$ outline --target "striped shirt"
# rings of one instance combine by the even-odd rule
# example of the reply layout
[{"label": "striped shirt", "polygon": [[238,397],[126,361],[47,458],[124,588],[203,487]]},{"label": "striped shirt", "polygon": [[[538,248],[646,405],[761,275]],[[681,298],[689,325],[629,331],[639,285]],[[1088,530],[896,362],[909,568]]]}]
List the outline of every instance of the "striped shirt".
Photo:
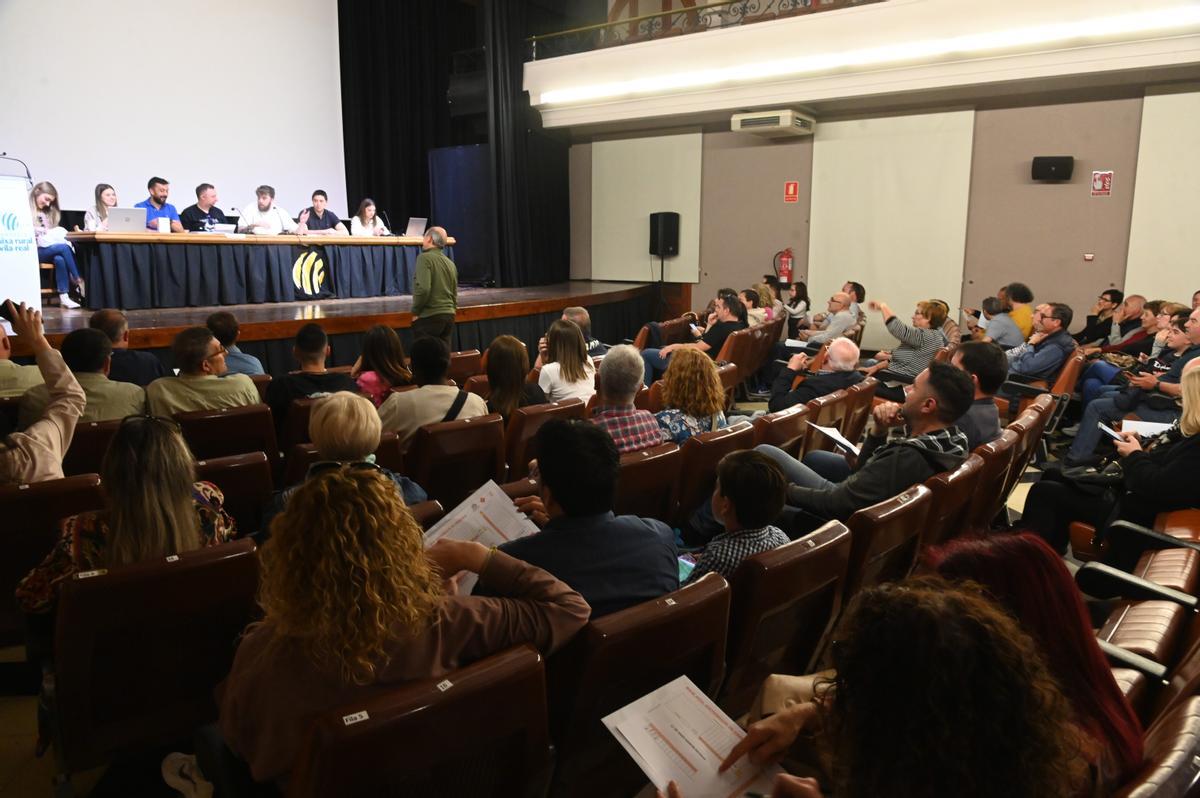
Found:
[{"label": "striped shirt", "polygon": [[690,584],[709,572],[716,572],[727,579],[731,578],[742,561],[750,556],[777,548],[790,542],[788,536],[777,527],[769,525],[764,527],[717,535],[708,544],[696,562],[696,566],[683,584]]},{"label": "striped shirt", "polygon": [[946,336],[942,330],[923,329],[909,326],[894,316],[886,320],[886,329],[902,343],[893,350],[887,370],[900,375],[914,378],[929,365],[938,351],[947,344]]}]

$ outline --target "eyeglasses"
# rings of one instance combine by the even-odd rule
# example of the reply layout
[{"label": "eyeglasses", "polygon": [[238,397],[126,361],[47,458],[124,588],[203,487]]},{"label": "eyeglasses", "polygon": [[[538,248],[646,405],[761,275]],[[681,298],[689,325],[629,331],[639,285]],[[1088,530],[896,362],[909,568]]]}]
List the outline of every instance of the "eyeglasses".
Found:
[{"label": "eyeglasses", "polygon": [[226,355],[228,351],[226,347],[222,345],[219,345],[219,349],[215,352],[205,358],[205,361],[207,361],[217,357]]},{"label": "eyeglasses", "polygon": [[173,419],[145,414],[147,415],[133,415],[122,418],[121,427],[138,422],[156,422],[168,427],[176,432],[180,432],[182,427]]}]

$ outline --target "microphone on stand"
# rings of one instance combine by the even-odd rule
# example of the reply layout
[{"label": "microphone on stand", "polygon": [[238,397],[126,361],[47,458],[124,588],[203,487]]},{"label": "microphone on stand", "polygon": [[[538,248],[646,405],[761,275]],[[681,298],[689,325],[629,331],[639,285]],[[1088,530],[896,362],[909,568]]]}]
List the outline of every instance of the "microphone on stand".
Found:
[{"label": "microphone on stand", "polygon": [[22,160],[16,157],[8,156],[7,152],[5,151],[0,152],[0,159],[11,161],[18,163],[25,169],[25,178],[31,189],[33,185],[31,173],[27,164]]},{"label": "microphone on stand", "polygon": [[400,235],[395,231],[395,228],[391,225],[390,220],[387,215],[386,211],[380,210],[379,212],[383,217],[388,229],[388,236],[396,236]]}]

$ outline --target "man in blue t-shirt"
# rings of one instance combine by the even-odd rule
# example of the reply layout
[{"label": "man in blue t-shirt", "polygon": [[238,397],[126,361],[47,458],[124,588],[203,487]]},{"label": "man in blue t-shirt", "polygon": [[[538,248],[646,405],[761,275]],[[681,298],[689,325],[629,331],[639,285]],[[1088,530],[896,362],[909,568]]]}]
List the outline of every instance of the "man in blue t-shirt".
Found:
[{"label": "man in blue t-shirt", "polygon": [[302,211],[299,216],[297,234],[328,235],[348,235],[347,229],[336,214],[327,208],[328,200],[327,193],[323,190],[317,189],[312,196],[312,206]]},{"label": "man in blue t-shirt", "polygon": [[177,209],[167,201],[169,193],[169,183],[165,179],[155,176],[149,180],[147,186],[149,193],[148,199],[136,204],[135,208],[146,208],[146,226],[148,230],[158,231],[158,218],[166,218],[170,220],[170,231],[178,233],[184,232]]}]

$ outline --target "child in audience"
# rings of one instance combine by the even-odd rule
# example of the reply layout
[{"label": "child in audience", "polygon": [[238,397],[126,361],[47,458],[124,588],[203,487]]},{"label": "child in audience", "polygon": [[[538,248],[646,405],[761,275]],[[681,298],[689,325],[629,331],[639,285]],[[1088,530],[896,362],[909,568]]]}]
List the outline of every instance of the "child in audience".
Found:
[{"label": "child in audience", "polygon": [[375,325],[368,330],[363,339],[362,352],[352,369],[351,376],[356,379],[360,389],[378,408],[395,388],[412,385],[412,376],[405,364],[405,352],[397,333],[386,325]]},{"label": "child in audience", "polygon": [[771,459],[753,450],[743,450],[729,453],[718,464],[716,482],[711,500],[714,517],[723,524],[725,532],[714,537],[707,545],[684,584],[689,584],[710,571],[717,572],[729,580],[743,559],[788,543],[789,539],[783,531],[771,524],[784,506],[786,481],[781,470]]}]

